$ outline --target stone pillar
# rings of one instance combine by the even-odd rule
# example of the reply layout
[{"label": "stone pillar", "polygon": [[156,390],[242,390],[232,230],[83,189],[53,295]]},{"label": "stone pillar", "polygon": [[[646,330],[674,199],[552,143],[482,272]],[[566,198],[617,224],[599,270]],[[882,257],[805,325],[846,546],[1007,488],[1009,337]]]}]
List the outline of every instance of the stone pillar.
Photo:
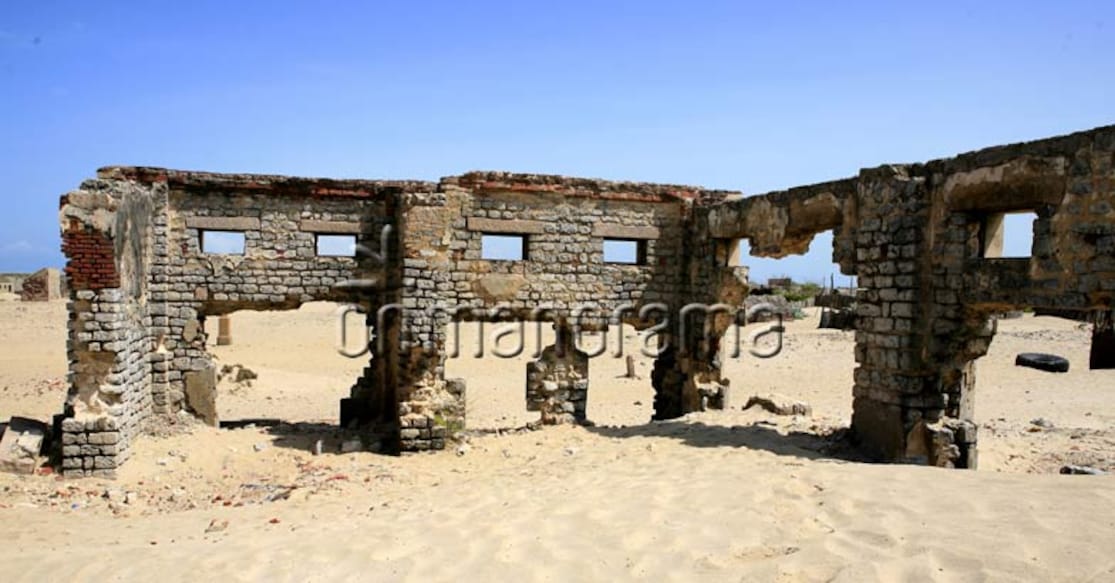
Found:
[{"label": "stone pillar", "polygon": [[445,348],[445,328],[456,316],[441,303],[454,304],[443,295],[454,286],[450,279],[456,252],[450,248],[453,239],[446,235],[464,227],[461,206],[467,195],[462,189],[448,187],[437,192],[408,193],[397,210],[397,223],[399,227],[398,254],[388,253],[388,288],[392,302],[400,302],[405,311],[389,351],[398,364],[387,363],[388,389],[397,407],[399,451],[414,451],[445,448],[445,437],[465,427],[465,394],[463,381],[444,378]]},{"label": "stone pillar", "polygon": [[979,240],[979,224],[960,214],[951,216],[932,199],[933,193],[919,167],[890,166],[862,172],[857,200],[859,219],[856,235],[856,262],[860,286],[856,308],[856,363],[852,426],[853,437],[864,451],[882,461],[919,463],[948,467],[975,467],[976,428],[970,419],[973,406],[975,379],[972,361],[985,353],[994,329],[989,313],[966,309],[963,303],[965,261],[982,255],[987,242]]},{"label": "stone pillar", "polygon": [[584,423],[587,419],[586,410],[589,381],[588,377],[589,357],[586,353],[577,349],[572,328],[566,323],[555,324],[555,344],[546,347],[538,360],[528,363],[526,369],[526,390],[527,410],[540,411],[542,425],[552,425],[570,423]]},{"label": "stone pillar", "polygon": [[218,346],[232,345],[231,330],[231,325],[230,316],[226,314],[219,317],[218,324],[218,334],[216,342]]},{"label": "stone pillar", "polygon": [[1091,345],[1089,365],[1091,370],[1115,369],[1115,312],[1105,313],[1098,313],[1093,325],[1093,332]]},{"label": "stone pillar", "polygon": [[70,290],[67,354],[69,362],[69,387],[59,425],[61,429],[62,474],[68,477],[92,476],[113,477],[118,467],[129,457],[131,439],[139,432],[143,421],[152,414],[151,367],[147,354],[152,350],[151,321],[145,296],[149,273],[144,270],[151,240],[147,222],[152,212],[150,193],[132,184],[98,180],[83,182],[82,189],[63,196],[61,207],[62,250],[67,258],[66,272]]},{"label": "stone pillar", "polygon": [[346,428],[370,428],[374,431],[381,432],[391,441],[397,440],[399,426],[396,390],[397,377],[399,324],[397,313],[386,314],[381,322],[377,316],[378,304],[374,304],[366,309],[366,325],[369,332],[368,363],[361,376],[351,389],[349,398],[342,399],[340,405],[340,425]]},{"label": "stone pillar", "polygon": [[[384,363],[389,394],[397,406],[400,451],[416,451],[444,449],[446,437],[465,428],[465,385],[462,380],[444,378],[445,348],[445,326],[450,322],[450,314],[435,308],[410,310],[398,322],[398,331],[394,336],[388,328],[389,347],[385,356],[397,359],[397,366],[388,361]],[[407,267],[406,275],[416,277],[431,277],[418,267]]]},{"label": "stone pillar", "polygon": [[703,320],[689,327],[683,342],[679,333],[659,336],[660,351],[652,370],[652,384],[655,390],[653,420],[662,420],[680,417],[688,413],[710,409],[723,409],[726,405],[729,384],[727,379],[722,378],[719,356],[719,339],[724,326],[705,329]]},{"label": "stone pillar", "polygon": [[[931,423],[939,421],[945,407],[944,398],[924,369],[924,340],[922,326],[926,318],[927,293],[921,276],[927,256],[924,232],[927,220],[928,197],[923,178],[909,175],[904,167],[886,167],[862,173],[857,200],[859,217],[856,236],[856,263],[860,289],[857,297],[855,359],[858,365],[854,375],[852,434],[862,449],[881,460],[898,461],[907,459],[907,437],[912,428],[923,421]],[[939,298],[956,304],[957,297]]]},{"label": "stone pillar", "polygon": [[651,374],[652,385],[655,391],[653,420],[664,420],[676,418],[685,414],[684,397],[685,387],[688,377],[678,360],[678,350],[676,346],[665,346],[655,359]]}]

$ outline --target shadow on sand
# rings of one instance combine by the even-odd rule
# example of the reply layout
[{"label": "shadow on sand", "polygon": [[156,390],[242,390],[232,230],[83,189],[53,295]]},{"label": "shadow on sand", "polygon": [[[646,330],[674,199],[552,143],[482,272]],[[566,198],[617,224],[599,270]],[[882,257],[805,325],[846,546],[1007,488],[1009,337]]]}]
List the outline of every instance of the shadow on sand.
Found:
[{"label": "shadow on sand", "polygon": [[220,429],[238,429],[265,428],[267,433],[273,437],[272,446],[325,454],[345,453],[348,447],[354,447],[356,439],[360,441],[360,448],[347,451],[378,451],[380,441],[378,437],[362,431],[344,429],[335,423],[325,422],[293,422],[272,418],[248,418],[220,422]]},{"label": "shadow on sand", "polygon": [[[621,438],[648,437],[674,439],[692,447],[705,448],[743,448],[766,451],[779,455],[815,460],[824,459],[857,462],[871,461],[854,448],[847,436],[846,430],[840,429],[827,434],[797,431],[786,434],[780,433],[775,425],[761,421],[748,425],[712,425],[700,422],[670,421],[658,421],[635,426],[612,427],[585,425],[585,431],[607,438]],[[274,438],[273,446],[326,454],[342,453],[355,445],[354,440],[361,440],[361,451],[379,451],[379,437],[361,431],[349,430],[328,422],[289,422],[278,419],[241,419],[221,422],[221,429],[265,428]],[[508,433],[546,431],[536,425],[502,431]],[[465,432],[474,435],[492,432]]]},{"label": "shadow on sand", "polygon": [[780,433],[775,425],[760,421],[749,425],[736,425],[732,426],[712,425],[700,422],[660,421],[641,425],[620,427],[586,427],[589,432],[610,438],[650,437],[676,439],[689,446],[703,448],[744,448],[767,451],[778,455],[812,459],[829,459],[860,462],[870,461],[856,450],[849,441],[846,430],[842,429],[826,434],[795,431],[785,434]]}]

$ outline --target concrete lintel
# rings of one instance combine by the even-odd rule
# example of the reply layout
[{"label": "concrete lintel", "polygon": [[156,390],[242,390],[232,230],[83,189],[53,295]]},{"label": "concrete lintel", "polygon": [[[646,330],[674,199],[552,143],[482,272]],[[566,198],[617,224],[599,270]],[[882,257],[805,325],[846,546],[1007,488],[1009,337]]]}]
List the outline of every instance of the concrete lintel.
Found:
[{"label": "concrete lintel", "polygon": [[592,235],[595,237],[599,237],[623,239],[658,239],[660,236],[660,229],[656,226],[628,226],[606,223],[594,224]]},{"label": "concrete lintel", "polygon": [[261,229],[260,219],[255,217],[224,217],[202,216],[193,216],[186,219],[187,227],[192,228],[210,230],[248,231]]},{"label": "concrete lintel", "polygon": [[317,220],[303,219],[300,224],[300,231],[327,234],[348,234],[357,235],[361,233],[361,227],[359,223],[354,222]]},{"label": "concrete lintel", "polygon": [[528,220],[508,220],[492,219],[477,217],[469,217],[467,220],[467,230],[474,231],[497,233],[522,234],[541,234],[545,232],[545,228],[546,222],[542,221]]}]

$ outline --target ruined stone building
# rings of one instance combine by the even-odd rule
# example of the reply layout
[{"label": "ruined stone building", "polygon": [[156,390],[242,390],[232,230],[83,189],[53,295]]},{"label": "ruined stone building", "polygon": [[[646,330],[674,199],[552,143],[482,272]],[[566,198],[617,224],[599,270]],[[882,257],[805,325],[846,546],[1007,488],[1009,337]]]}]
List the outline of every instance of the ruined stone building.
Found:
[{"label": "ruined stone building", "polygon": [[[730,382],[720,375],[719,336],[734,319],[726,312],[692,314],[701,325],[680,326],[678,314],[687,304],[741,306],[748,292],[747,273],[732,261],[739,241],[746,238],[754,255],[776,257],[805,252],[816,233],[834,231],[833,256],[844,274],[858,277],[854,387],[846,387],[855,405],[850,430],[860,448],[879,459],[972,468],[976,462],[974,361],[985,353],[995,331],[995,314],[1027,307],[1110,313],[1115,288],[1115,126],[1034,142],[986,149],[948,159],[863,169],[850,178],[753,197],[698,188],[505,173],[471,173],[434,182],[312,179],[126,167],[108,167],[61,199],[61,228],[70,292],[70,387],[62,430],[65,475],[106,475],[126,460],[146,421],[162,415],[211,411],[215,370],[204,344],[208,319],[240,309],[285,310],[317,299],[362,305],[384,350],[374,352],[341,408],[342,423],[372,428],[393,452],[443,448],[449,428],[464,426],[466,380],[444,378],[446,328],[454,319],[554,321],[559,340],[526,370],[528,401],[548,423],[581,420],[587,395],[587,356],[569,341],[569,313],[584,304],[596,309],[581,325],[598,330],[624,322],[641,329],[656,324],[639,311],[655,304],[671,315],[653,371],[655,419],[673,418],[717,402]],[[1031,257],[999,258],[1005,214],[1035,212]],[[520,252],[510,259],[485,259],[484,239],[493,236],[513,237]],[[318,252],[333,237],[348,238],[364,247],[355,257]],[[624,264],[604,262],[603,246],[612,242],[631,246],[635,260]],[[739,392],[748,379],[732,379]]]},{"label": "ruined stone building", "polygon": [[52,268],[44,268],[24,278],[19,291],[22,301],[46,301],[62,299],[64,291],[64,279],[58,269]]}]

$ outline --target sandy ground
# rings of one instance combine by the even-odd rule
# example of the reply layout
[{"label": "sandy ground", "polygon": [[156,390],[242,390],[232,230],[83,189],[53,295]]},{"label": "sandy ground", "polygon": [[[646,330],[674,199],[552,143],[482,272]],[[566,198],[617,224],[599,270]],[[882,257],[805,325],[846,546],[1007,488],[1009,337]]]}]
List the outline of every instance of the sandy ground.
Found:
[{"label": "sandy ground", "polygon": [[[846,424],[851,411],[852,333],[816,329],[816,315],[790,324],[783,354],[767,361],[744,356],[724,366],[734,388],[730,410],[698,414],[667,423],[645,423],[651,412],[650,359],[637,357],[637,379],[622,379],[623,359],[593,359],[588,413],[598,426],[514,430],[536,416],[523,411],[524,358],[463,357],[449,362],[446,374],[467,378],[470,427],[505,430],[472,434],[462,451],[394,458],[365,452],[341,454],[336,408],[364,364],[335,354],[336,326],[332,306],[315,304],[293,313],[236,313],[233,346],[212,348],[222,364],[242,364],[260,375],[251,385],[222,382],[219,406],[224,419],[279,418],[286,424],[223,430],[192,426],[141,440],[117,480],[63,480],[51,475],[0,477],[0,580],[195,580],[202,576],[299,581],[460,579],[593,580],[614,579],[828,581],[898,580],[1115,581],[1115,476],[1062,476],[1055,473],[1065,462],[1115,470],[1115,371],[1087,371],[1088,332],[1067,321],[1031,317],[1003,321],[989,354],[978,362],[979,471],[855,463],[833,456],[824,435]],[[1,302],[0,419],[15,414],[47,419],[59,410],[65,391],[65,304]],[[813,417],[779,417],[739,407],[750,393],[775,391],[812,404]],[[1056,375],[1013,366],[1014,355],[1023,351],[1054,352],[1074,362],[1069,374]],[[463,354],[474,350],[475,327],[462,327]],[[635,333],[626,329],[627,348],[636,348]],[[319,439],[326,453],[312,455]]]}]

